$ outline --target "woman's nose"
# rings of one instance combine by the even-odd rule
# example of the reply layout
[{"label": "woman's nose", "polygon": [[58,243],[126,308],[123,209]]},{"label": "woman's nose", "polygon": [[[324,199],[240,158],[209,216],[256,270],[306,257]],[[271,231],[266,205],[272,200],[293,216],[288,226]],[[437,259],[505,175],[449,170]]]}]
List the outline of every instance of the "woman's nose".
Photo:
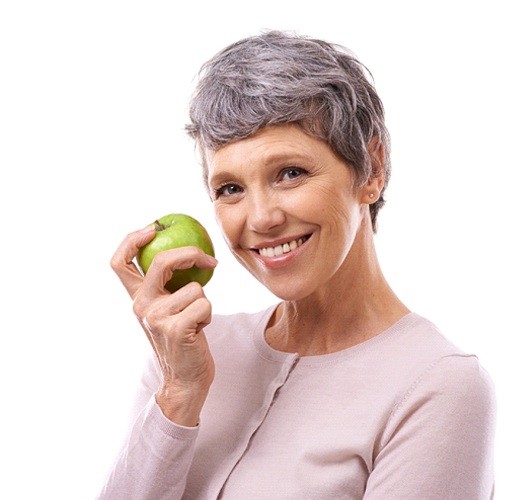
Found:
[{"label": "woman's nose", "polygon": [[269,232],[275,228],[282,225],[285,221],[285,212],[283,211],[275,197],[265,194],[259,194],[250,197],[248,205],[247,222],[249,229],[257,233],[265,234]]}]

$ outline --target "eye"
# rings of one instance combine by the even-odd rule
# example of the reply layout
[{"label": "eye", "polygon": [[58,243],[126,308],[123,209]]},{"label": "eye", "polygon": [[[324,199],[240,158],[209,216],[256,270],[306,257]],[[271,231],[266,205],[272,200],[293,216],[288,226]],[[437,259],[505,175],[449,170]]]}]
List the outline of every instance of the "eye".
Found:
[{"label": "eye", "polygon": [[297,179],[307,173],[308,172],[304,169],[299,167],[289,167],[282,170],[281,175],[282,179],[291,180]]},{"label": "eye", "polygon": [[214,190],[215,198],[216,199],[220,197],[231,196],[239,193],[242,192],[242,188],[240,186],[233,184],[225,184]]}]

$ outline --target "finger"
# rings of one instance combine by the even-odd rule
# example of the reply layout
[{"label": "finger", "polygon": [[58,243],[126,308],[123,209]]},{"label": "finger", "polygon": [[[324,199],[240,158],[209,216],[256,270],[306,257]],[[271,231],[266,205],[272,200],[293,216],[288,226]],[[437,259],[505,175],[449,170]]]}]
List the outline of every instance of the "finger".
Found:
[{"label": "finger", "polygon": [[[209,301],[205,296],[202,286],[198,283],[192,282],[177,291],[173,294],[160,297],[155,301],[149,304],[148,309],[142,314],[138,302],[143,302],[143,297],[139,296],[133,304],[133,308],[140,322],[146,331],[151,334],[158,332],[171,331],[174,324],[185,324],[184,329],[194,331],[200,323],[208,324],[211,319],[211,305]],[[203,309],[197,308],[197,304],[202,304]],[[183,323],[177,318],[180,315]],[[168,328],[168,324],[172,326]]]},{"label": "finger", "polygon": [[145,245],[154,238],[156,231],[152,225],[129,234],[121,243],[111,259],[111,267],[115,272],[131,297],[135,296],[137,291],[141,285],[143,280],[143,276],[134,262],[134,260],[140,248]]},{"label": "finger", "polygon": [[197,247],[189,246],[164,251],[157,254],[154,258],[144,279],[144,285],[146,289],[145,296],[146,300],[152,300],[164,293],[169,293],[165,288],[166,283],[170,280],[175,270],[181,270],[188,269],[194,266],[204,269],[213,269],[217,264],[217,260],[206,253]]},{"label": "finger", "polygon": [[181,348],[189,348],[196,346],[197,336],[201,334],[202,330],[211,322],[212,316],[212,309],[210,301],[203,296],[194,301],[183,311],[177,315],[171,316],[160,316],[155,314],[151,311],[140,322],[162,367],[165,363],[165,359],[175,359],[179,357]]},{"label": "finger", "polygon": [[167,324],[171,321],[172,317],[179,314],[195,301],[202,298],[206,298],[202,287],[199,283],[191,282],[186,285],[171,295],[164,289],[164,293],[154,298],[147,297],[145,292],[148,287],[142,286],[142,292],[137,294],[133,303],[133,312],[146,332],[161,331],[167,328]]},{"label": "finger", "polygon": [[205,298],[203,287],[198,282],[190,282],[172,294],[167,295],[153,303],[151,310],[152,314],[164,317],[176,315],[180,313],[195,301],[201,298]]},{"label": "finger", "polygon": [[184,344],[194,344],[196,335],[202,331],[202,329],[210,323],[212,319],[212,307],[210,301],[203,297],[202,297],[192,302],[188,307],[185,308],[180,314],[173,316],[172,323],[173,327],[172,331],[178,332]]}]

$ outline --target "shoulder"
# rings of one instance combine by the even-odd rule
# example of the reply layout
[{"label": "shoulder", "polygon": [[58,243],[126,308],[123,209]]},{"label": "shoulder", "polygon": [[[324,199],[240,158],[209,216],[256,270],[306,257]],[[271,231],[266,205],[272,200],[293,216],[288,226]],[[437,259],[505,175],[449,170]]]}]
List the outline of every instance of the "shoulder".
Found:
[{"label": "shoulder", "polygon": [[410,349],[413,345],[415,350],[421,351],[427,355],[432,355],[436,357],[452,354],[463,354],[463,351],[455,344],[446,337],[434,323],[428,319],[416,313],[411,312],[394,325],[396,331],[394,337],[397,343],[401,343],[405,349]]},{"label": "shoulder", "polygon": [[222,329],[228,328],[232,329],[253,328],[258,326],[263,322],[267,323],[270,316],[277,305],[271,305],[264,309],[253,312],[240,312],[228,314],[214,314],[211,322],[206,329],[210,333]]},{"label": "shoulder", "polygon": [[484,369],[476,355],[464,351],[460,348],[441,332],[435,324],[420,315],[412,313],[408,319],[408,322],[401,335],[396,335],[396,342],[401,344],[402,349],[403,361],[414,367],[416,373],[408,392],[435,387],[445,388],[455,395],[469,391],[479,394],[491,394],[494,390],[493,384],[488,372]]},{"label": "shoulder", "polygon": [[244,312],[228,314],[214,314],[211,322],[205,329],[205,331],[210,347],[214,349],[220,345],[230,345],[232,348],[239,344],[246,344],[265,330],[267,324],[276,306],[272,305],[262,310],[254,312]]},{"label": "shoulder", "polygon": [[227,314],[213,314],[211,323],[205,328],[207,335],[213,336],[226,330],[235,331],[246,331],[253,330],[257,328],[265,327],[271,315],[276,307],[276,305],[271,305],[264,309],[254,312],[242,312]]},{"label": "shoulder", "polygon": [[[465,352],[452,341],[431,321],[416,313],[409,313],[400,320],[389,329],[381,334],[378,341],[376,337],[375,345],[370,346],[371,354],[383,359],[387,366],[394,366],[396,370],[404,375],[406,373],[415,380],[435,368],[436,365],[440,364],[438,369],[442,369],[446,364],[450,364],[450,359],[459,359],[456,364],[462,365],[462,369],[475,363],[477,359],[473,354]],[[456,368],[452,367],[449,371]]]},{"label": "shoulder", "polygon": [[477,385],[491,390],[493,386],[490,376],[483,367],[475,354],[463,350],[451,340],[431,321],[417,314],[412,313],[410,323],[402,339],[405,351],[412,351],[414,355],[423,365],[423,369],[418,373],[418,377],[415,383],[419,386],[424,382],[435,379],[446,384],[458,384],[461,388],[470,385]]},{"label": "shoulder", "polygon": [[439,405],[446,409],[468,402],[490,408],[494,406],[494,385],[488,373],[483,367],[476,355],[464,351],[443,334],[434,323],[416,313],[410,313],[399,321],[371,346],[366,354],[366,365],[371,367],[374,376],[382,387],[389,388],[388,392],[394,394],[392,413],[397,414],[407,408],[414,409],[426,402],[426,407],[433,408]]},{"label": "shoulder", "polygon": [[458,356],[466,354],[440,332],[436,325],[422,316],[410,312],[381,334],[358,346],[353,351],[360,362],[376,376],[380,377],[385,383],[389,383],[396,391],[400,387],[408,387],[415,383],[442,359],[448,356]]},{"label": "shoulder", "polygon": [[434,324],[420,316],[414,315],[414,322],[401,339],[407,347],[408,355],[401,359],[401,365],[408,363],[408,377],[404,377],[405,383],[391,411],[390,428],[400,426],[407,421],[419,424],[415,431],[420,433],[429,428],[445,435],[448,439],[463,438],[462,433],[474,433],[478,440],[482,439],[489,440],[493,433],[496,417],[496,397],[494,384],[489,374],[476,355],[463,351],[445,337]]},{"label": "shoulder", "polygon": [[397,413],[405,407],[417,409],[420,402],[434,408],[438,406],[445,409],[444,413],[463,416],[471,412],[482,414],[494,414],[495,408],[495,387],[489,374],[483,367],[475,355],[460,353],[453,353],[434,360],[423,369],[411,383],[393,412]]}]

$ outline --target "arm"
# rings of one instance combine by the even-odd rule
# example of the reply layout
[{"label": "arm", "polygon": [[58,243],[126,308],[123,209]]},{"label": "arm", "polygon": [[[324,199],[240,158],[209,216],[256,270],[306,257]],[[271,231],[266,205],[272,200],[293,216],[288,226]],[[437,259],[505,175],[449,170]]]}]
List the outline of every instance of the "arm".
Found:
[{"label": "arm", "polygon": [[364,499],[369,500],[388,498],[395,500],[417,498],[424,500],[488,500],[493,498],[493,440],[495,420],[495,405],[493,388],[491,382],[474,357],[451,356],[442,359],[419,378],[395,410],[388,425],[383,432],[372,472],[369,478]]},{"label": "arm", "polygon": [[166,418],[152,396],[146,407],[139,415],[98,499],[99,500],[175,500],[181,498],[185,488],[187,475],[193,455],[194,444],[198,431],[197,427],[185,427],[174,424]]},{"label": "arm", "polygon": [[157,255],[145,276],[140,273],[134,262],[138,249],[152,239],[155,233],[152,227],[127,235],[110,263],[133,300],[133,309],[153,349],[156,366],[146,371],[138,394],[135,412],[138,416],[133,424],[130,434],[101,494],[100,500],[160,500],[165,498],[178,499],[183,494],[187,474],[192,458],[199,416],[214,375],[214,367],[203,329],[211,320],[211,306],[198,283],[190,283],[171,295],[164,286],[175,268],[185,269],[194,266],[213,268],[217,262],[197,248],[189,247],[163,252]]}]

